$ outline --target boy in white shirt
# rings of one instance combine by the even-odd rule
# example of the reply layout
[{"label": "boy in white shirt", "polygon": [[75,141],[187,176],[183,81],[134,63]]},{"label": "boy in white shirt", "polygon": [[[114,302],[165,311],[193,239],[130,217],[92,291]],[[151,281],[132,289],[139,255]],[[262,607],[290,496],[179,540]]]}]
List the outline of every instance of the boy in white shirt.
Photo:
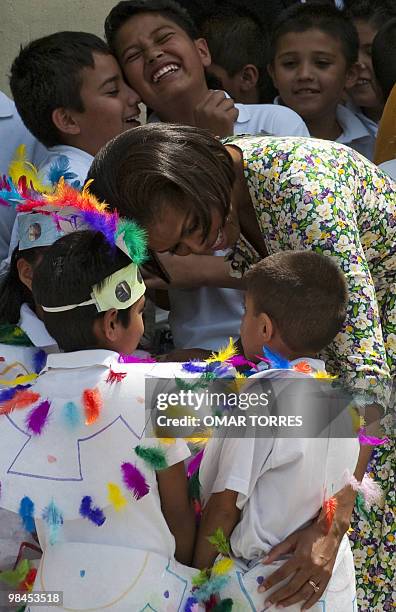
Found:
[{"label": "boy in white shirt", "polygon": [[[223,599],[231,597],[235,604],[250,605],[252,610],[263,610],[263,597],[256,589],[275,568],[261,563],[270,550],[294,531],[307,525],[318,515],[325,499],[334,495],[344,486],[343,475],[345,469],[354,470],[359,450],[358,439],[336,439],[330,434],[320,438],[265,438],[261,437],[233,439],[227,437],[208,440],[200,470],[204,508],[194,556],[194,565],[201,568],[212,566],[216,552],[206,538],[220,527],[230,540],[232,555],[238,564],[234,578],[220,594]],[[246,357],[254,361],[264,346],[288,361],[291,369],[263,371],[252,377],[243,391],[254,392],[263,377],[286,379],[325,370],[324,363],[316,356],[337,334],[345,319],[347,296],[345,279],[336,264],[328,257],[309,251],[279,253],[268,257],[252,268],[247,274],[246,312],[241,327],[241,338]],[[309,601],[320,592],[320,600],[311,610],[323,610],[325,605],[333,612],[353,610],[355,591],[353,559],[348,540],[345,536],[326,592],[312,580],[305,587],[305,610],[315,602]],[[290,598],[281,606],[293,612],[301,609],[302,603]],[[273,610],[270,590],[264,608]],[[327,529],[323,520],[324,534]]]}]

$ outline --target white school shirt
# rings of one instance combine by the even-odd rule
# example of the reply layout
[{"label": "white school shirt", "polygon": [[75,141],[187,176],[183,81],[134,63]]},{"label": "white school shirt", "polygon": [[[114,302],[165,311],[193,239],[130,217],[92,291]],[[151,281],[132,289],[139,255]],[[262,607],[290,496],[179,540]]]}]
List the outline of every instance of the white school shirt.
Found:
[{"label": "white school shirt", "polygon": [[[169,321],[176,348],[200,348],[210,350],[217,350],[231,338],[238,339],[241,320],[243,313],[244,291],[228,288],[203,287],[198,289],[169,289],[170,310]],[[300,116],[289,108],[269,104],[257,105],[236,104],[239,114],[234,126],[234,134],[257,134],[266,133],[278,136],[310,136],[307,128]],[[222,255],[223,251],[218,251],[216,255]],[[155,116],[153,121],[160,121]]]},{"label": "white school shirt", "polygon": [[[374,153],[375,141],[375,135],[368,128],[358,115],[350,107],[339,104],[336,111],[336,117],[339,124],[343,131],[341,135],[335,141],[347,145],[363,155],[372,162]],[[274,101],[274,104],[281,105],[280,96],[277,96]]]},{"label": "white school shirt", "polygon": [[[16,110],[14,102],[10,99],[2,92],[0,92],[0,176],[7,175],[10,163],[14,159],[16,150],[19,145],[25,144],[27,160],[37,165],[43,158],[45,154],[45,149],[33,136],[26,128]],[[11,233],[15,218],[15,213],[13,209],[3,206],[2,205],[0,213],[0,260],[7,256]]]},{"label": "white school shirt", "polygon": [[[199,473],[201,486],[202,500],[205,505],[212,494],[228,489],[238,492],[237,506],[241,511],[240,520],[232,532],[230,542],[234,555],[247,561],[262,557],[274,546],[283,541],[289,534],[302,527],[315,517],[323,504],[326,489],[329,498],[344,486],[343,476],[346,469],[353,473],[359,453],[358,439],[314,438],[258,438],[211,438],[206,446]],[[256,374],[247,384],[254,384],[254,377],[296,376],[295,372],[273,370]],[[301,361],[307,362],[315,371],[325,371],[324,361],[302,357],[290,363],[294,365]],[[254,386],[248,386],[246,392],[254,392]]]}]

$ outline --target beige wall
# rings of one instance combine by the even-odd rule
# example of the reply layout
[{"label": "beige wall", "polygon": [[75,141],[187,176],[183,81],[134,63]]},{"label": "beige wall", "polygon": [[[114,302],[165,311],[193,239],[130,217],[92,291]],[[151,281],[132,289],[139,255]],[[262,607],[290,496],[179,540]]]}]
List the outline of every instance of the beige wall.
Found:
[{"label": "beige wall", "polygon": [[77,30],[91,32],[103,37],[103,28],[104,20],[110,9],[116,4],[118,0],[0,0],[0,89],[10,96],[8,81],[9,68],[21,45],[41,36],[62,30]]}]

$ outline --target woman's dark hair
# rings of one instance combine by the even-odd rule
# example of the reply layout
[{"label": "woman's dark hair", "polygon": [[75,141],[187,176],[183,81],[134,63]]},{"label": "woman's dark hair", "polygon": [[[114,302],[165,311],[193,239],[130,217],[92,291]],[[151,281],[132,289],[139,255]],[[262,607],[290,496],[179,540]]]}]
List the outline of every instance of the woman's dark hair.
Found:
[{"label": "woman's dark hair", "polygon": [[207,131],[195,127],[166,124],[150,124],[127,131],[115,138],[102,148],[96,156],[89,171],[87,179],[94,179],[89,190],[100,199],[105,201],[122,216],[132,218],[142,226],[146,227],[155,220],[164,204],[170,204],[177,208],[192,211],[205,236],[211,227],[211,213],[215,208],[224,219],[229,211],[233,183],[235,178],[232,158],[221,142]]},{"label": "woman's dark hair", "polygon": [[33,268],[37,265],[40,255],[45,251],[47,247],[38,247],[21,251],[16,247],[12,254],[9,271],[0,286],[0,324],[17,324],[20,318],[20,310],[23,303],[27,303],[33,311],[35,309],[35,305],[32,293],[24,283],[20,279],[17,265],[18,259],[25,259]]},{"label": "woman's dark hair", "polygon": [[[90,299],[93,286],[97,284],[100,286],[107,277],[131,263],[127,255],[109,244],[101,232],[87,230],[72,233],[61,238],[48,248],[41,262],[34,271],[32,291],[37,304],[49,307],[56,307],[83,302]],[[62,312],[43,312],[43,319],[49,333],[55,339],[62,350],[69,351],[97,348],[97,339],[94,333],[94,321],[104,316],[104,312],[98,312],[95,305],[89,305]],[[125,328],[129,325],[130,308],[118,310],[118,319]]]},{"label": "woman's dark hair", "polygon": [[396,18],[388,21],[378,32],[374,39],[372,47],[372,60],[376,78],[383,94],[385,102],[390,94],[396,82]]},{"label": "woman's dark hair", "polygon": [[372,25],[378,31],[387,21],[396,16],[396,6],[394,0],[355,0],[346,10],[347,16],[354,21],[363,21]]}]

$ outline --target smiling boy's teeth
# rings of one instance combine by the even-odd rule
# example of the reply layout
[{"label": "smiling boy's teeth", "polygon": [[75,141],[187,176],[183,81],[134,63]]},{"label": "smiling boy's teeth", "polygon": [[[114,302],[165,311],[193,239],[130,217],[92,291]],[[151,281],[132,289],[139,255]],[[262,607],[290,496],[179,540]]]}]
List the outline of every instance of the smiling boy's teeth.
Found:
[{"label": "smiling boy's teeth", "polygon": [[153,75],[152,79],[154,83],[157,83],[164,75],[175,71],[179,69],[179,68],[180,67],[175,64],[170,64],[161,68]]}]

